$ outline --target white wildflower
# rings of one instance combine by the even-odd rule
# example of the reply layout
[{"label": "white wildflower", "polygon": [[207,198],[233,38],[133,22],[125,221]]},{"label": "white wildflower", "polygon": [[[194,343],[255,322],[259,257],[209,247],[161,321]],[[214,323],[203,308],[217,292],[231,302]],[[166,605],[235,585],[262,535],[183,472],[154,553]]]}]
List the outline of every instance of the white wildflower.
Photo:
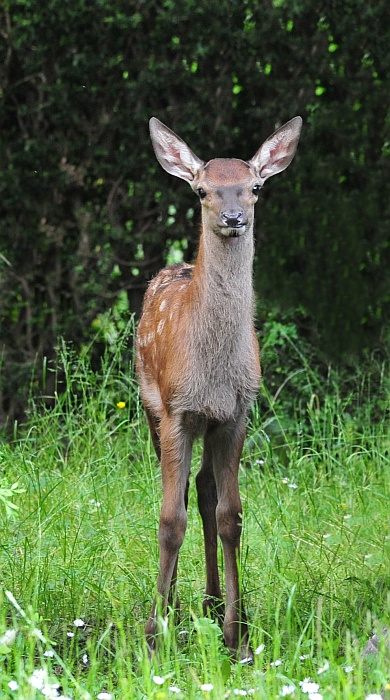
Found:
[{"label": "white wildflower", "polygon": [[46,678],[47,674],[45,669],[36,669],[33,673],[28,680],[29,684],[33,687],[39,690],[43,690],[41,689],[45,686]]},{"label": "white wildflower", "polygon": [[47,684],[41,689],[41,693],[50,700],[56,699],[60,696],[59,695],[57,688],[59,687],[59,684]]},{"label": "white wildflower", "polygon": [[313,693],[309,693],[308,697],[309,699],[310,700],[323,700],[323,697],[321,693],[315,692]]},{"label": "white wildflower", "polygon": [[382,700],[382,696],[379,694],[371,694],[367,695],[365,700]]},{"label": "white wildflower", "polygon": [[265,645],[264,644],[260,644],[256,649],[254,653],[257,655],[261,654],[264,650],[265,649]]},{"label": "white wildflower", "polygon": [[97,695],[97,700],[112,700],[112,694],[111,694],[107,692],[102,692]]},{"label": "white wildflower", "polygon": [[307,678],[303,680],[305,681],[300,681],[299,684],[303,693],[311,694],[313,693],[317,693],[319,689],[319,684],[315,682],[314,682],[309,678]]},{"label": "white wildflower", "polygon": [[236,688],[233,692],[235,696],[247,696],[247,691],[245,690]]},{"label": "white wildflower", "polygon": [[38,639],[44,643],[46,643],[46,639],[40,629],[36,628],[31,631],[31,636],[37,637]]},{"label": "white wildflower", "polygon": [[12,680],[8,682],[8,687],[9,687],[11,691],[15,691],[19,689],[19,685],[18,684],[15,680]]},{"label": "white wildflower", "polygon": [[73,638],[75,636],[73,632],[67,632],[67,637],[69,638]]},{"label": "white wildflower", "polygon": [[327,669],[328,671],[330,666],[328,661],[325,661],[322,667],[319,668],[317,674],[318,672],[318,676],[319,675],[327,671]]},{"label": "white wildflower", "polygon": [[17,634],[17,630],[13,629],[10,629],[5,632],[0,638],[0,645],[5,645],[10,646],[15,641]]},{"label": "white wildflower", "polygon": [[157,685],[161,685],[165,682],[165,678],[157,675],[154,675],[152,679],[155,684]]},{"label": "white wildflower", "polygon": [[347,673],[347,674],[352,672],[354,668],[351,664],[350,666],[345,666],[344,669],[345,673]]},{"label": "white wildflower", "polygon": [[310,658],[310,654],[304,654],[300,655],[300,660],[302,661]]},{"label": "white wildflower", "polygon": [[279,659],[275,661],[270,663],[270,666],[273,667],[277,667],[281,665],[282,665],[282,661]]},{"label": "white wildflower", "polygon": [[88,654],[86,653],[84,653],[82,657],[82,661],[84,665],[88,664],[89,659],[88,658]]},{"label": "white wildflower", "polygon": [[168,691],[172,692],[173,693],[177,693],[175,694],[181,693],[181,690],[176,686],[170,686],[169,688],[168,686]]},{"label": "white wildflower", "polygon": [[49,650],[45,651],[43,655],[44,657],[53,658],[54,656],[54,651],[52,650]]},{"label": "white wildflower", "polygon": [[73,625],[78,628],[83,627],[85,626],[85,622],[82,619],[78,618],[73,621]]},{"label": "white wildflower", "polygon": [[200,687],[201,690],[206,692],[210,692],[212,691],[214,687],[212,683],[203,683]]},{"label": "white wildflower", "polygon": [[287,486],[289,486],[289,488],[293,489],[297,489],[298,487],[298,485],[294,483],[291,483]]},{"label": "white wildflower", "polygon": [[295,686],[292,684],[288,685],[284,685],[282,688],[280,693],[279,694],[280,697],[285,697],[291,695],[295,692]]}]

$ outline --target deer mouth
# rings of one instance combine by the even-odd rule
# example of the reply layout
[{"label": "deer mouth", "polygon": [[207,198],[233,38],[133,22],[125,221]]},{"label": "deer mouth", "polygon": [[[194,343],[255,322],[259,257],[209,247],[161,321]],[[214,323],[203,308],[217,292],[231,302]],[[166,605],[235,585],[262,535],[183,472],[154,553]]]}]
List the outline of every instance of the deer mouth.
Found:
[{"label": "deer mouth", "polygon": [[245,223],[241,225],[237,225],[233,227],[219,227],[219,233],[222,237],[227,238],[237,238],[241,236],[246,233],[247,227]]}]

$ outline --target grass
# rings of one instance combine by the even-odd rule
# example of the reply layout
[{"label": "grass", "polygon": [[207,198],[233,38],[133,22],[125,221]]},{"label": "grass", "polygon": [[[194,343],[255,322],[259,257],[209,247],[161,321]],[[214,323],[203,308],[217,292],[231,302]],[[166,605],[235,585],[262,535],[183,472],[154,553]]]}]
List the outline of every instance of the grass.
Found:
[{"label": "grass", "polygon": [[[161,496],[160,477],[130,366],[124,370],[122,356],[127,354],[125,334],[114,351],[106,356],[99,371],[91,372],[87,349],[80,359],[63,346],[62,360],[67,390],[58,394],[54,407],[46,410],[32,406],[28,425],[15,433],[14,441],[1,444],[0,514],[2,530],[0,553],[0,697],[30,699],[43,697],[92,698],[196,698],[213,699],[236,696],[358,700],[390,688],[390,665],[386,639],[381,637],[377,654],[367,657],[361,653],[373,632],[390,624],[389,440],[384,411],[371,426],[353,418],[335,392],[317,396],[306,405],[304,420],[286,419],[281,402],[270,400],[264,387],[261,402],[268,410],[252,413],[240,474],[244,518],[241,571],[255,657],[252,668],[230,662],[218,626],[201,616],[204,576],[202,533],[193,485],[190,491],[189,524],[180,559],[179,577],[182,617],[178,626],[161,621],[160,653],[149,663],[143,637],[143,627],[151,605],[157,573],[157,529]],[[193,472],[199,462],[200,445],[195,446]],[[314,381],[303,364],[305,383]]]}]

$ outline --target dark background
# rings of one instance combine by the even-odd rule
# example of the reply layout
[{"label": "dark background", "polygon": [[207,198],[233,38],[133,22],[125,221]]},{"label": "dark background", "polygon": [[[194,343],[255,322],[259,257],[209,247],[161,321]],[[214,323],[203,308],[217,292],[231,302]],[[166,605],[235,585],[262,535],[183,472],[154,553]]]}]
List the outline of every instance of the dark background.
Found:
[{"label": "dark background", "polygon": [[323,361],[343,364],[372,352],[385,353],[389,325],[390,115],[390,6],[387,0],[295,0],[219,0],[218,4],[203,0],[73,0],[9,0],[0,12],[0,422],[23,418],[32,381],[40,393],[43,357],[55,367],[57,338],[61,335],[79,349],[98,334],[97,354],[109,340],[110,329],[120,327],[131,311],[138,315],[146,283],[166,262],[196,254],[200,207],[188,185],[163,173],[154,156],[148,133],[148,120],[153,114],[178,133],[202,159],[234,155],[247,160],[279,125],[299,113],[305,121],[296,159],[288,171],[267,183],[257,210],[255,283],[259,300],[258,324],[269,314],[289,316]]}]

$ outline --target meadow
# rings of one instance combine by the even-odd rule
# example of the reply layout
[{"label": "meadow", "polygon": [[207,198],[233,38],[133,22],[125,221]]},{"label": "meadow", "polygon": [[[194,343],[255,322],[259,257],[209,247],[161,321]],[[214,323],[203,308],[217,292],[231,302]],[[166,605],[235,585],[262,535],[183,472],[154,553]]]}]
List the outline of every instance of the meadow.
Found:
[{"label": "meadow", "polygon": [[[62,343],[60,354],[63,369],[53,407],[44,409],[35,398],[33,378],[28,422],[1,443],[0,512],[2,532],[0,552],[0,698],[140,699],[197,698],[208,700],[232,697],[360,700],[386,697],[390,687],[389,643],[382,630],[390,625],[389,433],[386,421],[386,384],[383,368],[373,411],[373,389],[365,374],[351,381],[348,391],[341,394],[337,376],[330,371],[319,382],[305,359],[285,333],[283,350],[295,356],[296,364],[271,392],[266,368],[260,400],[251,413],[240,473],[244,521],[240,568],[255,658],[253,667],[230,660],[217,624],[201,615],[205,574],[201,525],[192,478],[188,528],[179,563],[180,621],[160,620],[159,653],[149,662],[142,631],[153,599],[158,559],[157,532],[161,494],[159,469],[139,399],[128,346],[128,330],[117,338],[97,369],[91,368],[89,347],[79,356]],[[377,653],[367,654],[363,649],[376,630],[378,636]],[[199,463],[201,446],[196,444],[193,459],[193,476]]]}]

